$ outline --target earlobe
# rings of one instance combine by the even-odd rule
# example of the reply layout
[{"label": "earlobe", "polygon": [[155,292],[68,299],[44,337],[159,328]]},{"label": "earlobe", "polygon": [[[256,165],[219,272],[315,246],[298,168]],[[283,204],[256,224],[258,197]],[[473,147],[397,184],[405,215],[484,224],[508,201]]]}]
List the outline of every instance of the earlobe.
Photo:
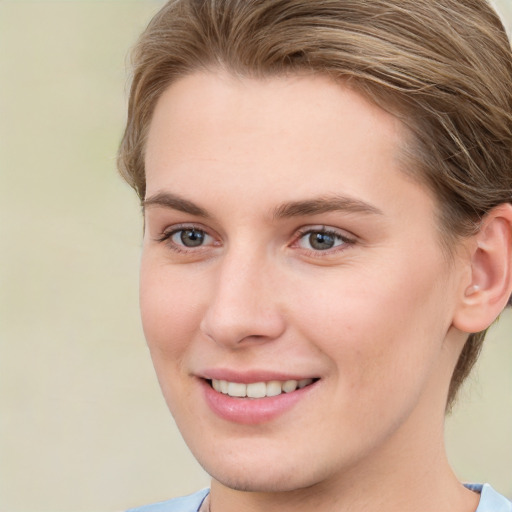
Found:
[{"label": "earlobe", "polygon": [[471,239],[470,261],[471,271],[471,282],[466,286],[453,322],[454,326],[467,333],[472,333],[484,330],[491,325],[507,304],[512,292],[512,205],[507,203],[497,206],[486,215],[482,221],[480,229]]}]

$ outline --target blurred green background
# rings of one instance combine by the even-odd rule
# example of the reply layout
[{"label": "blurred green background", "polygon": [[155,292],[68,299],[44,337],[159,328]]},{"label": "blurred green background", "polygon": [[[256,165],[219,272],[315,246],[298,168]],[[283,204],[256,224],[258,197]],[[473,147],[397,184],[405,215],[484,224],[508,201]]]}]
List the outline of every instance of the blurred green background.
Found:
[{"label": "blurred green background", "polygon": [[[138,312],[137,277],[141,234],[140,212],[135,195],[116,174],[115,155],[123,127],[127,92],[126,56],[136,37],[163,2],[154,0],[0,0],[0,445],[0,512],[114,511],[187,493],[209,483],[183,444],[162,399],[143,338]],[[461,400],[447,423],[447,445],[456,470],[462,480],[489,481],[500,491],[512,497],[512,316],[510,310],[490,333],[479,367],[462,392]],[[512,0],[496,1],[510,30],[512,26]]]}]

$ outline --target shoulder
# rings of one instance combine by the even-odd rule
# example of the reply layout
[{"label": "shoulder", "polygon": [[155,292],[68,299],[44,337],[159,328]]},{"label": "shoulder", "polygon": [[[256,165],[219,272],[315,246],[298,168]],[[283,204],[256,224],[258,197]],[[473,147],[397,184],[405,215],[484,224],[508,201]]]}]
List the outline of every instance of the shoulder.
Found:
[{"label": "shoulder", "polygon": [[512,502],[496,491],[488,484],[466,484],[466,487],[481,494],[479,505],[476,512],[512,512]]},{"label": "shoulder", "polygon": [[126,512],[197,512],[204,499],[209,494],[209,489],[204,489],[202,490],[190,495],[177,498],[132,509],[131,509]]}]

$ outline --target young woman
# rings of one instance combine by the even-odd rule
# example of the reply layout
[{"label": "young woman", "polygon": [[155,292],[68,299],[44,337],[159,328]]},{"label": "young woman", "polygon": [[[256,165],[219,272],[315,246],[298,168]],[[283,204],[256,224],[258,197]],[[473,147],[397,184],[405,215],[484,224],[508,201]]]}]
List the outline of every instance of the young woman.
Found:
[{"label": "young woman", "polygon": [[144,329],[163,394],[188,446],[212,478],[211,490],[139,509],[146,511],[346,511],[491,512],[512,511],[512,504],[488,486],[460,485],[447,462],[443,440],[443,418],[477,356],[486,330],[508,303],[512,290],[512,54],[499,18],[483,0],[172,0],[157,14],[137,44],[127,126],[120,152],[120,170],[141,197],[145,226],[141,273],[141,306]]}]

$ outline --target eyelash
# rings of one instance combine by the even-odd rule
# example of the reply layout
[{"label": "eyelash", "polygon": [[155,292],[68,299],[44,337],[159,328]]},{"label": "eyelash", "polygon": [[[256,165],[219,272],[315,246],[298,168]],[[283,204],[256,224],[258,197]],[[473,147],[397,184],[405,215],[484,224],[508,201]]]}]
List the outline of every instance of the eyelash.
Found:
[{"label": "eyelash", "polygon": [[[356,240],[334,229],[322,225],[317,227],[307,227],[299,230],[294,237],[290,247],[299,247],[309,255],[315,257],[321,257],[342,251],[355,244]],[[160,243],[164,243],[173,251],[179,253],[186,253],[195,252],[215,244],[204,245],[202,244],[195,247],[188,247],[175,242],[171,239],[177,234],[184,231],[194,231],[214,240],[216,239],[204,229],[195,225],[179,225],[165,231],[159,236],[155,240]],[[311,249],[300,247],[300,241],[313,234],[317,234],[332,237],[337,242],[342,242],[330,248],[322,249]]]},{"label": "eyelash", "polygon": [[292,247],[299,246],[301,240],[303,240],[307,235],[318,234],[332,237],[335,241],[335,243],[339,241],[340,243],[330,248],[324,249],[311,249],[303,248],[303,250],[307,251],[307,254],[314,257],[322,257],[345,250],[356,243],[356,240],[337,230],[324,226],[319,226],[317,227],[309,227],[299,230],[292,244]]},{"label": "eyelash", "polygon": [[169,248],[175,252],[180,253],[189,253],[193,251],[197,251],[205,248],[204,244],[196,247],[189,247],[174,242],[172,239],[175,235],[181,232],[188,231],[194,231],[203,235],[212,238],[214,241],[214,237],[211,235],[204,229],[195,225],[179,225],[172,228],[173,229],[166,230],[155,240],[160,243],[165,243]]}]

